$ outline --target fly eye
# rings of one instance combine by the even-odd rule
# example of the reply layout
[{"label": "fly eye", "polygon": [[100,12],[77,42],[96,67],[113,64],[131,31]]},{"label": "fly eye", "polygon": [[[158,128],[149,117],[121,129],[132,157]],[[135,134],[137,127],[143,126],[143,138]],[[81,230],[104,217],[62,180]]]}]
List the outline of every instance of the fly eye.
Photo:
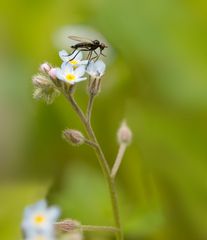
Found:
[{"label": "fly eye", "polygon": [[104,43],[101,43],[101,47],[103,50],[106,46]]},{"label": "fly eye", "polygon": [[94,40],[93,42],[94,44],[98,44],[101,43],[97,40]]}]

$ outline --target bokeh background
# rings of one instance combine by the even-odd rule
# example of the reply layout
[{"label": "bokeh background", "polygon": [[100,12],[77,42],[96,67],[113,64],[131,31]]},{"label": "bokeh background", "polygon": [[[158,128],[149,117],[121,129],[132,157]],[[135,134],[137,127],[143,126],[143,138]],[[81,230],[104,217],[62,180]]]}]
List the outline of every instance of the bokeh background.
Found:
[{"label": "bokeh background", "polygon": [[[102,92],[96,100],[93,115],[93,125],[111,166],[117,153],[116,132],[123,118],[127,120],[133,132],[133,142],[127,151],[117,178],[121,215],[126,240],[207,240],[207,63],[207,2],[203,0],[86,0],[68,1],[64,0],[36,1],[19,0],[15,1],[0,1],[0,160],[0,238],[6,240],[21,239],[20,224],[24,207],[46,196],[49,202],[61,206],[63,219],[68,217],[80,220],[83,224],[113,224],[108,192],[97,161],[91,150],[86,146],[75,148],[68,145],[61,137],[61,131],[68,127],[84,130],[78,119],[63,97],[58,97],[54,104],[48,106],[41,102],[35,101],[32,97],[33,89],[30,78],[36,73],[40,63],[47,60],[55,65],[60,65],[58,51],[62,48],[56,41],[58,32],[64,27],[80,25],[93,28],[104,36],[113,48],[113,55],[107,66],[107,72],[103,80]],[[83,109],[87,104],[86,83],[80,83],[76,96]],[[86,239],[94,240],[113,239],[112,235],[94,234],[87,234]]]}]

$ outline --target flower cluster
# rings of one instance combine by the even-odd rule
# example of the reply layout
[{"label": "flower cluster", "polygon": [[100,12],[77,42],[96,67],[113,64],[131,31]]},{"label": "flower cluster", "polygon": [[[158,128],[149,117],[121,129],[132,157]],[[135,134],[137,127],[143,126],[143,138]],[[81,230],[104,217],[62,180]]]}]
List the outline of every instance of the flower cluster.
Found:
[{"label": "flower cluster", "polygon": [[23,219],[22,224],[22,229],[24,234],[25,240],[54,240],[55,238],[55,233],[54,224],[58,218],[60,214],[60,212],[59,208],[54,206],[50,207],[47,207],[47,204],[45,200],[42,200],[31,206],[26,207],[24,211]]},{"label": "flower cluster", "polygon": [[[60,93],[62,93],[78,116],[84,127],[86,134],[82,134],[79,130],[68,128],[64,130],[62,135],[67,142],[76,146],[86,144],[92,148],[95,152],[102,169],[105,177],[108,183],[115,223],[115,226],[105,226],[83,225],[78,221],[71,219],[67,219],[57,222],[57,219],[60,213],[59,209],[56,207],[47,207],[46,201],[41,201],[32,206],[25,208],[24,217],[22,224],[22,229],[26,240],[55,240],[57,235],[57,237],[65,237],[61,234],[67,233],[66,238],[60,238],[63,239],[70,239],[83,240],[83,231],[97,231],[110,232],[116,234],[116,240],[123,240],[123,235],[119,217],[119,211],[115,187],[115,178],[119,169],[126,150],[132,139],[132,132],[125,122],[122,123],[117,133],[117,138],[119,146],[118,152],[113,165],[111,169],[91,124],[91,120],[93,105],[96,95],[100,92],[101,79],[105,72],[106,67],[104,62],[97,59],[99,57],[96,52],[96,61],[92,61],[93,57],[88,59],[83,59],[83,55],[80,48],[80,50],[74,50],[70,55],[66,50],[62,50],[59,52],[59,56],[62,62],[60,67],[53,67],[49,64],[45,63],[40,66],[40,74],[33,76],[33,84],[35,87],[34,97],[37,99],[43,99],[48,103],[52,103],[55,97]],[[85,111],[84,112],[74,98],[76,88],[74,87],[77,83],[88,79],[88,103]],[[97,42],[100,49],[100,55],[102,54],[102,51],[106,46],[95,39],[94,44]],[[93,52],[92,50],[87,56],[92,56]],[[58,235],[56,233],[58,230]]]},{"label": "flower cluster", "polygon": [[70,54],[65,50],[60,50],[59,55],[60,59],[61,57],[62,63],[60,67],[53,67],[47,63],[43,63],[40,67],[40,73],[33,77],[33,85],[35,86],[35,90],[33,95],[35,99],[41,99],[45,100],[45,102],[49,104],[53,102],[55,98],[62,90],[62,86],[67,85],[73,85],[77,83],[88,79],[87,73],[89,77],[88,89],[90,94],[97,94],[100,90],[100,78],[104,75],[105,69],[105,63],[100,60],[95,61],[91,60],[84,60],[82,52],[77,50]]}]

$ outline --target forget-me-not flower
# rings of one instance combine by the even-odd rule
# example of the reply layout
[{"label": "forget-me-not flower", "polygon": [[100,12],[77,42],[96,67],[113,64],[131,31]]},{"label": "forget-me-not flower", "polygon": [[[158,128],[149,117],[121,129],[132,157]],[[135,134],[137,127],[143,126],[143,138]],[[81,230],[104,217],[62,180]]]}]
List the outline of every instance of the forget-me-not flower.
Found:
[{"label": "forget-me-not flower", "polygon": [[83,65],[81,65],[74,69],[72,65],[68,62],[63,62],[61,66],[61,68],[56,68],[56,77],[60,80],[64,81],[70,84],[74,84],[76,83],[87,79],[88,78],[82,76],[85,74],[85,66]]},{"label": "forget-me-not flower", "polygon": [[39,234],[40,235],[49,236],[53,236],[54,232],[54,224],[59,216],[60,214],[60,210],[59,208],[54,206],[50,207],[48,207],[46,201],[42,200],[31,206],[26,207],[24,212],[22,224],[22,229],[26,238],[34,237]]}]

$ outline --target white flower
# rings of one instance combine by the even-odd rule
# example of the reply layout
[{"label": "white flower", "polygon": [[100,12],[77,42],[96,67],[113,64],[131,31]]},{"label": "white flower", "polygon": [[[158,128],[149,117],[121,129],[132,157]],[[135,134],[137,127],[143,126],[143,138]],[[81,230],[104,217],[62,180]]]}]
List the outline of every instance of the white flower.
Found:
[{"label": "white flower", "polygon": [[42,200],[33,205],[26,208],[25,208],[22,225],[22,228],[27,239],[28,238],[34,236],[37,234],[49,235],[53,235],[54,231],[54,227],[53,225],[56,221],[60,214],[60,211],[58,207],[47,207],[47,204],[45,200]]},{"label": "white flower", "polygon": [[25,236],[25,240],[55,240],[54,234],[53,236],[52,234],[38,233],[32,232],[29,236]]},{"label": "white flower", "polygon": [[62,62],[68,62],[72,65],[75,66],[85,64],[89,63],[88,62],[88,60],[82,60],[83,56],[82,52],[78,50],[74,51],[74,53],[70,55],[66,50],[61,50],[60,52],[59,50],[59,54],[60,58],[64,61]]},{"label": "white flower", "polygon": [[78,66],[75,70],[73,67],[70,63],[63,62],[63,65],[62,63],[61,68],[57,68],[56,71],[56,77],[60,80],[64,81],[68,83],[73,84],[77,82],[79,82],[87,79],[86,77],[82,77],[85,73],[85,67],[84,65]]},{"label": "white flower", "polygon": [[86,70],[86,71],[90,76],[94,78],[101,77],[104,75],[105,71],[105,67],[106,67],[104,62],[101,60],[99,60],[95,62],[94,61],[90,61],[90,62]]}]

